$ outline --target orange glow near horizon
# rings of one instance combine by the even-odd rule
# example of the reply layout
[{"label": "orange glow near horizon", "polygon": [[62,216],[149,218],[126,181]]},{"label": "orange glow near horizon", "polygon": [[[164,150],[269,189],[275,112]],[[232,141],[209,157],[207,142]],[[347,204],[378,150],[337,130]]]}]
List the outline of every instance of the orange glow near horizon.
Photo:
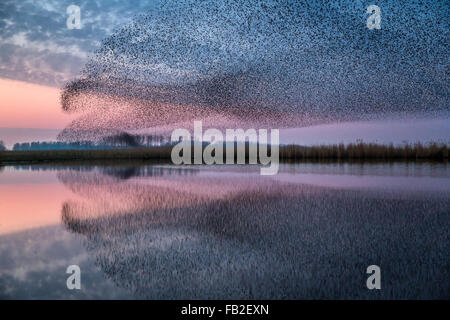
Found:
[{"label": "orange glow near horizon", "polygon": [[73,194],[62,185],[55,182],[56,183],[40,184],[38,188],[35,184],[12,184],[0,185],[0,235],[41,227],[52,225],[58,225],[61,221],[61,210],[64,199],[73,198]]},{"label": "orange glow near horizon", "polygon": [[74,117],[64,113],[60,106],[60,90],[57,88],[33,84],[25,82],[5,79],[0,79],[0,127],[11,128],[31,128],[60,129],[65,127]]}]

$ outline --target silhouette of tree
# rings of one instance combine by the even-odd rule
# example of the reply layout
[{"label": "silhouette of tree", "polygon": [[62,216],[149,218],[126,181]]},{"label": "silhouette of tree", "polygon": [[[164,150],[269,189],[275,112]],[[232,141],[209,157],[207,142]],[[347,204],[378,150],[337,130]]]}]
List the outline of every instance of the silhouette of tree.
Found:
[{"label": "silhouette of tree", "polygon": [[[146,147],[150,147],[162,145],[168,145],[170,142],[170,137],[147,135],[134,135],[123,132],[122,133],[115,135],[103,137],[101,140],[96,142],[92,141],[59,142],[53,141],[37,141],[21,143],[14,143],[12,150],[18,151],[37,150],[84,150],[86,149],[91,150],[110,149],[125,148]],[[1,146],[6,149],[1,143],[0,150],[3,150]]]}]

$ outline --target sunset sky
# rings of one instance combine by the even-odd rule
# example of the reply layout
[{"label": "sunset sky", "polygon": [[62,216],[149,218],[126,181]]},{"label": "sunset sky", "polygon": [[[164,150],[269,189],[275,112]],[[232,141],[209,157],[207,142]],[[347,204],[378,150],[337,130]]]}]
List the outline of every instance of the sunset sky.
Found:
[{"label": "sunset sky", "polygon": [[59,89],[54,87],[40,85],[27,82],[5,79],[0,79],[0,94],[1,98],[0,113],[0,127],[9,128],[30,128],[53,129],[61,129],[70,122],[71,116],[62,112],[59,102]]},{"label": "sunset sky", "polygon": [[[64,113],[61,109],[59,97],[60,89],[55,87],[40,85],[22,81],[4,79],[0,79],[0,94],[2,98],[0,102],[0,140],[5,141],[6,146],[11,147],[14,143],[39,140],[54,140],[59,131],[67,125],[75,116]],[[332,124],[303,128],[281,130],[281,142],[288,143],[318,144],[327,143],[352,142],[358,139],[383,143],[400,143],[404,141],[437,141],[448,142],[450,138],[450,120],[435,120],[395,121],[379,121]]]},{"label": "sunset sky", "polygon": [[[16,142],[39,140],[53,140],[59,131],[71,122],[76,116],[66,114],[62,111],[59,98],[61,88],[70,80],[79,75],[90,54],[100,46],[100,41],[112,33],[115,28],[124,24],[137,14],[155,8],[159,1],[129,1],[125,2],[112,0],[96,2],[90,1],[21,1],[5,0],[0,3],[0,137],[10,147]],[[450,141],[450,119],[432,116],[423,120],[396,120],[332,124],[306,128],[281,130],[281,142],[293,142],[306,144],[348,142],[358,139],[383,142],[422,141],[438,140],[445,142]],[[83,26],[80,30],[69,30],[66,26],[66,8],[74,3],[80,6]]]}]

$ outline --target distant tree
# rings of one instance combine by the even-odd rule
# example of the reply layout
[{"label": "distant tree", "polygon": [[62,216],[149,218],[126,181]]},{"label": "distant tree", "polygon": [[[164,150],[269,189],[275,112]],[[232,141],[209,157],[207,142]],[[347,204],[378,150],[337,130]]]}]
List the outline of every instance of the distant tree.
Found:
[{"label": "distant tree", "polygon": [[116,135],[107,136],[98,141],[77,141],[67,142],[45,141],[36,141],[20,143],[14,143],[12,150],[22,151],[35,150],[91,150],[108,149],[125,148],[142,147],[146,146],[148,147],[166,144],[171,140],[166,137],[158,135],[153,136],[151,135],[134,135],[123,132]]},{"label": "distant tree", "polygon": [[110,146],[117,147],[136,147],[140,146],[138,136],[131,135],[127,133],[124,132],[117,135],[104,137],[102,143]]},{"label": "distant tree", "polygon": [[0,142],[0,151],[2,151],[6,150],[6,148],[3,141],[1,139]]}]

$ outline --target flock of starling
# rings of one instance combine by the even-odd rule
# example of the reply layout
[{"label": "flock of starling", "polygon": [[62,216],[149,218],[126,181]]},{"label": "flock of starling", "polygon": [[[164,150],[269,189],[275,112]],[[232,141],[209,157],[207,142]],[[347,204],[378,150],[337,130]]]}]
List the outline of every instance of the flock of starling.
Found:
[{"label": "flock of starling", "polygon": [[369,120],[424,118],[449,118],[448,61],[448,1],[376,1],[381,10],[381,29],[368,29],[366,24],[369,1],[229,0],[168,0],[152,11],[143,13],[102,41],[100,48],[94,52],[79,77],[66,85],[62,91],[61,100],[63,111],[80,115],[58,135],[62,141],[96,140],[117,133],[146,131],[167,133],[176,128],[191,128],[194,120],[203,122],[203,127],[226,128],[275,128],[300,127],[333,122]]}]

